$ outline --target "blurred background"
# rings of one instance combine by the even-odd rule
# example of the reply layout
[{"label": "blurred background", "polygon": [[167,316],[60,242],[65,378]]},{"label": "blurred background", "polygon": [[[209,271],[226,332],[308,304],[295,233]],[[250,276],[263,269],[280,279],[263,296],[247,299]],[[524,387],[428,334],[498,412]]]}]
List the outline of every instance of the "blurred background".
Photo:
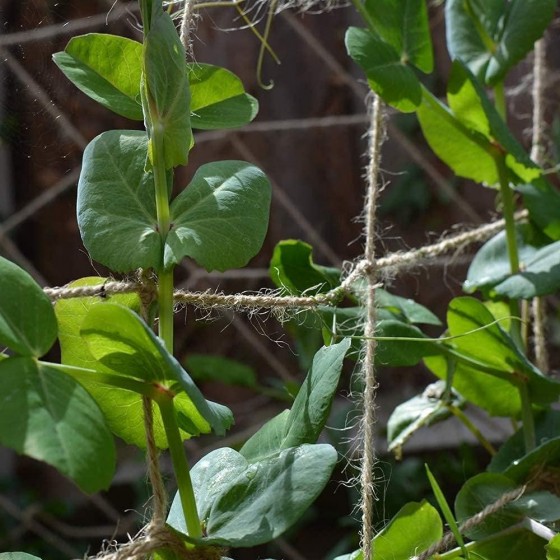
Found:
[{"label": "blurred background", "polygon": [[[227,67],[241,78],[247,91],[259,100],[260,112],[254,123],[236,131],[198,132],[188,168],[177,170],[176,188],[183,188],[200,164],[221,159],[243,159],[262,167],[274,186],[269,233],[261,252],[246,269],[210,274],[188,261],[176,271],[176,285],[186,290],[237,292],[272,287],[267,270],[274,246],[282,239],[299,239],[313,245],[315,263],[339,267],[360,257],[363,251],[361,214],[363,205],[367,118],[366,109],[367,83],[345,52],[344,37],[347,27],[362,24],[351,6],[327,10],[318,5],[309,14],[287,9],[274,18],[269,41],[282,64],[265,55],[262,82],[275,84],[269,91],[260,87],[256,71],[260,44],[233,7],[201,9],[193,39],[195,60]],[[42,286],[61,286],[82,276],[105,275],[109,272],[89,258],[82,245],[75,218],[76,187],[83,150],[90,140],[106,129],[131,128],[136,124],[111,114],[74,88],[51,61],[52,54],[63,49],[71,36],[89,32],[111,33],[141,40],[137,2],[90,0],[0,0],[0,253],[28,270]],[[87,496],[47,466],[0,449],[0,551],[23,550],[49,560],[95,554],[105,542],[135,534],[149,514],[149,494],[142,453],[121,443],[119,465],[113,488],[99,495]],[[211,380],[201,381],[205,395],[232,408],[237,424],[225,442],[206,437],[186,442],[191,463],[218,445],[238,446],[267,419],[289,405],[291,391],[302,380],[310,361],[300,345],[270,313],[247,316],[224,311],[205,313],[184,307],[176,315],[176,346],[178,358],[195,370],[197,357],[210,355],[224,359],[213,364],[216,370],[237,371],[244,382],[236,385]],[[388,139],[383,148],[383,176],[385,185],[379,205],[378,254],[422,246],[459,227],[475,226],[495,218],[495,192],[453,177],[449,170],[431,154],[422,137],[415,116],[388,113]],[[378,466],[380,527],[405,501],[429,496],[422,465],[428,455],[436,475],[438,466],[457,487],[486,459],[452,420],[444,424],[441,431],[414,438],[400,463],[383,454],[384,422],[394,406],[421,391],[433,379],[422,367],[380,371],[378,426],[381,458]],[[290,533],[262,550],[232,552],[235,559],[271,558],[326,560],[354,548],[358,524],[353,514],[356,492],[345,484],[355,476],[349,461],[353,453],[355,406],[350,398],[352,366],[349,362],[325,437],[338,445],[343,458],[334,480],[308,514]],[[424,304],[444,320],[448,301],[459,293],[473,248],[385,281],[388,290]],[[530,139],[530,60],[513,72],[509,89],[511,125],[525,146]],[[443,95],[449,68],[442,3],[429,4],[437,69],[425,82],[436,94]],[[266,6],[256,4],[245,7],[258,29],[263,31]],[[497,439],[505,437],[509,431],[480,418]],[[557,100],[548,87],[549,120],[552,124]],[[560,51],[549,48],[549,67],[557,69]],[[169,489],[174,484],[167,470]]]}]

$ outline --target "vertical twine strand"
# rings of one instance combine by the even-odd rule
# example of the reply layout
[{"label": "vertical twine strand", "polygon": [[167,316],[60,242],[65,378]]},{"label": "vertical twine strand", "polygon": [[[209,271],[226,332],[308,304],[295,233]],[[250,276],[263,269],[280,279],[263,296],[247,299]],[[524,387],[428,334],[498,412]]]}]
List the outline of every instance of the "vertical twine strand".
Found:
[{"label": "vertical twine strand", "polygon": [[143,408],[144,424],[147,441],[147,453],[148,473],[153,493],[153,510],[151,524],[155,530],[164,527],[166,518],[167,508],[167,494],[164,485],[159,467],[158,452],[155,441],[153,426],[153,415],[152,400],[144,396],[143,399]]},{"label": "vertical twine strand", "polygon": [[[541,38],[535,45],[532,94],[533,102],[531,158],[541,167],[545,164],[545,134],[544,79],[546,68],[546,46],[545,39]],[[545,327],[546,316],[544,298],[539,297],[532,299],[533,331],[533,340],[536,365],[542,371],[546,373],[549,369],[549,362],[546,344]]]},{"label": "vertical twine strand", "polygon": [[364,560],[372,560],[373,518],[373,508],[375,499],[374,476],[375,454],[374,427],[376,418],[375,407],[375,395],[377,385],[374,366],[374,358],[377,342],[373,339],[376,323],[375,292],[375,232],[381,147],[384,137],[384,119],[382,105],[379,97],[374,94],[371,110],[371,122],[369,134],[369,161],[367,171],[367,188],[365,214],[365,233],[366,237],[365,258],[369,264],[366,309],[367,316],[364,332],[366,339],[363,365],[364,387],[362,424],[361,428],[363,440],[360,481],[361,485],[362,532],[361,543]]},{"label": "vertical twine strand", "polygon": [[194,56],[191,35],[191,31],[194,25],[194,17],[193,8],[194,0],[185,0],[182,14],[180,30],[180,39],[186,51],[187,58],[192,60]]}]

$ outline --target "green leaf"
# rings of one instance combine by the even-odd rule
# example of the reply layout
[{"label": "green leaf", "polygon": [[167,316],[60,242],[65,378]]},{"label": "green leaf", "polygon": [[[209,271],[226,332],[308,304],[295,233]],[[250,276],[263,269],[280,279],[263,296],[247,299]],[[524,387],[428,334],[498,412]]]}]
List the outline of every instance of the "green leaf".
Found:
[{"label": "green leaf", "polygon": [[269,268],[269,274],[275,285],[292,295],[313,295],[326,292],[336,287],[340,284],[341,271],[336,268],[321,266],[314,263],[312,255],[312,246],[299,240],[282,240],[275,247]]},{"label": "green leaf", "polygon": [[[560,519],[560,498],[547,491],[532,491],[524,494],[517,499],[508,503],[495,513],[487,517],[480,523],[464,531],[466,536],[473,540],[477,540],[491,536],[518,523],[527,517],[542,523],[549,523]],[[495,502],[505,494],[514,490],[518,487],[516,483],[504,475],[492,473],[481,473],[468,480],[463,486],[457,495],[455,506],[457,519],[462,522],[474,516],[487,506]]]},{"label": "green leaf", "polygon": [[[444,398],[445,384],[442,380],[427,386],[422,393],[404,402],[395,408],[387,423],[387,430],[388,450],[393,452],[398,450],[421,428],[443,421],[452,415],[445,404]],[[452,405],[458,408],[462,408],[466,402],[454,392]]]},{"label": "green leaf", "polygon": [[176,381],[192,402],[185,419],[196,425],[200,425],[201,421],[206,421],[215,433],[222,436],[231,423],[231,416],[224,411],[223,407],[206,400],[198,388],[176,359],[167,351],[160,340],[132,310],[117,304],[109,303],[92,306],[84,320],[80,331],[93,357],[104,366],[118,374],[137,378],[150,382]]},{"label": "green leaf", "polygon": [[124,117],[134,120],[143,121],[143,115],[140,94],[140,85],[142,70],[142,43],[123,37],[105,34],[92,33],[71,39],[64,51],[53,55],[54,61],[64,74],[84,93],[105,107]]},{"label": "green leaf", "polygon": [[552,539],[545,547],[546,551],[546,560],[560,560],[560,534],[556,534]]},{"label": "green leaf", "polygon": [[447,0],[446,5],[446,23],[448,48],[452,57],[463,60],[482,82],[489,85],[494,85],[504,79],[508,71],[531,51],[535,42],[539,39],[550,22],[556,4],[555,0],[515,0],[505,3],[501,0]]},{"label": "green leaf", "polygon": [[[506,234],[503,230],[485,243],[476,254],[470,265],[463,288],[466,292],[471,293],[481,288],[484,292],[500,283],[511,275],[511,266],[508,254]],[[531,239],[531,227],[527,224],[521,224],[516,227],[516,236],[519,259],[521,263],[526,263],[533,258],[538,249]]]},{"label": "green leaf", "polygon": [[81,176],[78,186],[78,198],[77,205],[78,223],[84,244],[93,259],[115,271],[126,272],[140,268],[159,268],[162,257],[161,238],[157,230],[157,222],[153,178],[151,174],[143,171],[147,153],[147,135],[142,131],[108,131],[95,138],[87,147],[84,153]]},{"label": "green leaf", "polygon": [[190,373],[192,378],[198,381],[217,381],[227,385],[254,388],[258,385],[255,371],[250,367],[245,364],[235,360],[219,356],[198,354],[191,354],[186,358],[185,363],[186,367]]},{"label": "green leaf", "polygon": [[377,306],[392,313],[394,318],[414,324],[427,324],[439,326],[441,322],[435,314],[425,307],[411,299],[398,296],[390,293],[383,289],[379,288],[375,290],[375,301]]},{"label": "green leaf", "polygon": [[430,28],[425,0],[366,0],[365,8],[373,23],[377,32],[384,41],[392,46],[399,53],[401,61],[410,63],[426,73],[430,73],[433,69],[433,57]]},{"label": "green leaf", "polygon": [[[159,6],[152,14],[149,29],[144,39],[144,68],[143,79],[145,83],[146,97],[145,117],[149,134],[151,135],[154,127],[163,128],[163,150],[166,170],[187,163],[189,151],[193,141],[190,120],[190,95],[188,77],[186,70],[185,49],[177,34],[175,27],[170,15]],[[150,152],[150,160],[153,165],[153,156]]]},{"label": "green leaf", "polygon": [[[560,394],[560,382],[544,376],[519,350],[509,335],[496,323],[492,324],[495,320],[489,310],[479,301],[470,297],[459,297],[451,301],[448,311],[448,321],[449,331],[452,336],[467,334],[452,341],[454,345],[463,355],[468,356],[473,368],[479,365],[482,372],[486,366],[496,370],[496,374],[517,387],[519,383],[527,384],[533,404],[545,404],[553,402]],[[469,399],[468,393],[454,383],[454,385],[460,393]],[[476,332],[469,332],[475,329],[481,329]],[[507,375],[500,375],[500,371]]]},{"label": "green leaf", "polygon": [[[428,548],[442,537],[443,529],[440,517],[436,509],[424,501],[420,503],[411,502],[402,507],[389,523],[373,540],[372,546],[375,552],[375,560],[409,560]],[[363,560],[363,551],[358,551],[350,555],[339,556],[334,560]]]},{"label": "green leaf", "polygon": [[[453,371],[453,388],[469,402],[487,411],[491,416],[518,417],[521,411],[521,404],[518,388],[507,380],[493,376],[479,369],[474,365],[468,365],[458,360]],[[448,364],[446,358],[442,356],[432,356],[424,358],[425,365],[440,379],[447,380]]]},{"label": "green leaf", "polygon": [[425,465],[426,473],[431,487],[437,502],[445,520],[457,543],[466,557],[468,554],[465,549],[464,540],[454,516],[448,504],[444,494],[439,484],[426,463]]},{"label": "green leaf", "polygon": [[528,477],[532,476],[536,469],[544,476],[548,468],[554,473],[560,457],[560,438],[553,435],[560,433],[560,411],[548,410],[535,416],[535,435],[537,443],[537,447],[529,453],[525,452],[524,436],[521,429],[511,436],[501,447],[488,466],[490,472],[501,472],[517,482],[522,482]]},{"label": "green leaf", "polygon": [[42,560],[35,556],[26,553],[20,552],[7,552],[3,553],[0,553],[0,560]]},{"label": "green leaf", "polygon": [[560,240],[560,193],[547,181],[542,177],[529,184],[519,185],[515,189],[522,193],[525,206],[529,212],[530,218],[537,226],[542,231],[553,240]]},{"label": "green leaf", "polygon": [[412,112],[418,107],[422,100],[422,93],[420,83],[413,70],[402,60],[400,55],[394,47],[367,30],[354,27],[350,27],[346,33],[345,42],[347,51],[350,56],[362,69],[365,73],[370,87],[376,93],[388,104],[403,112]]},{"label": "green leaf", "polygon": [[[206,542],[230,547],[248,547],[268,542],[282,534],[299,519],[317,497],[328,481],[336,461],[336,451],[329,445],[304,445],[294,448],[285,449],[274,455],[257,462],[249,462],[241,455],[232,449],[224,448],[211,452],[194,466],[191,473],[199,515],[206,528]],[[183,533],[187,533],[178,494],[173,502],[167,523]]]},{"label": "green leaf", "polygon": [[198,169],[189,186],[177,196],[171,205],[171,218],[173,226],[166,239],[164,262],[166,268],[178,263],[186,256],[191,257],[208,270],[225,270],[244,266],[260,249],[267,231],[271,192],[270,183],[262,171],[250,164],[239,161],[223,161],[204,165]]},{"label": "green leaf", "polygon": [[38,357],[43,356],[51,347],[57,338],[57,324],[50,300],[29,274],[8,260],[0,256],[0,345],[5,345],[19,355]]},{"label": "green leaf", "polygon": [[508,278],[494,287],[496,294],[512,299],[530,299],[539,296],[547,295],[557,292],[560,286],[560,240],[539,249],[532,257],[524,261],[522,270],[523,271]]},{"label": "green leaf", "polygon": [[245,92],[242,82],[236,75],[225,69],[207,64],[194,63],[188,65],[188,77],[190,85],[191,99],[191,128],[206,130],[232,128],[245,125],[254,119],[258,111],[258,103],[256,99]]},{"label": "green leaf", "polygon": [[546,541],[522,525],[510,528],[504,532],[487,539],[470,543],[467,547],[470,553],[470,558],[478,560],[545,560],[545,553],[544,549]]},{"label": "green leaf", "polygon": [[336,392],[342,368],[343,360],[350,346],[350,340],[346,339],[340,343],[320,349],[315,356],[312,366],[304,381],[288,414],[285,411],[267,423],[245,443],[240,452],[246,459],[252,462],[263,459],[285,449],[303,444],[316,442],[327,420],[333,399]]},{"label": "green leaf", "polygon": [[96,404],[84,389],[71,378],[58,371],[52,366],[29,357],[7,359],[0,362],[0,377],[2,384],[2,391],[0,395],[0,443],[18,452],[54,466],[58,471],[72,479],[83,490],[90,493],[105,489],[110,485],[115,468],[115,451],[113,439],[105,423],[104,417]]},{"label": "green leaf", "polygon": [[[376,364],[383,366],[411,366],[416,364],[424,357],[438,353],[435,343],[427,339],[426,335],[422,331],[416,327],[399,321],[391,320],[381,320],[376,326],[375,336],[388,338],[389,340],[379,340],[377,345],[375,357]],[[426,338],[426,342],[419,340],[406,340],[407,338],[414,339],[421,339]],[[392,338],[403,338],[403,340],[390,340]]]},{"label": "green leaf", "polygon": [[[489,139],[479,131],[470,128],[465,124],[427,90],[423,89],[421,103],[418,107],[417,114],[424,136],[432,149],[440,159],[446,163],[457,175],[474,180],[476,182],[492,185],[498,183],[498,173],[491,143]],[[470,123],[472,119],[472,113],[467,115]]]}]

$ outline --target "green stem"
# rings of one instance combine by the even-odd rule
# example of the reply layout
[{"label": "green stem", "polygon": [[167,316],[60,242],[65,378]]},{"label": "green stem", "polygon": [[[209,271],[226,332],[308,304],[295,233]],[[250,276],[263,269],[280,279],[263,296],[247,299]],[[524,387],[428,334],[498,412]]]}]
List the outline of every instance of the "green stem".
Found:
[{"label": "green stem", "polygon": [[[155,120],[152,130],[151,146],[153,170],[155,189],[157,220],[158,229],[163,247],[171,225],[169,198],[165,161],[164,157],[163,126]],[[158,273],[159,335],[169,352],[173,354],[173,267],[165,271],[163,263]]]},{"label": "green stem", "polygon": [[521,410],[523,423],[522,425],[525,448],[525,452],[528,453],[536,448],[536,440],[534,420],[530,397],[529,394],[527,385],[524,383],[519,383],[519,391],[521,402]]},{"label": "green stem", "polygon": [[[517,237],[515,220],[514,215],[515,210],[513,190],[510,188],[507,176],[507,170],[505,164],[505,157],[500,155],[497,159],[500,186],[505,224],[507,244],[508,254],[512,274],[516,274],[520,271],[517,243]],[[519,318],[519,312],[515,315]]]},{"label": "green stem", "polygon": [[497,110],[500,115],[505,121],[507,113],[505,92],[504,81],[500,81],[494,88],[494,94],[495,106]]},{"label": "green stem", "polygon": [[189,536],[196,539],[202,537],[201,525],[197,510],[193,487],[190,475],[190,471],[184,450],[177,421],[175,409],[173,405],[173,398],[167,394],[162,392],[158,392],[155,399],[159,406],[168,443],[183,512]]},{"label": "green stem", "polygon": [[451,413],[458,418],[488,452],[493,457],[497,452],[493,445],[489,442],[475,425],[471,421],[459,408],[454,406],[450,404],[445,405]]}]

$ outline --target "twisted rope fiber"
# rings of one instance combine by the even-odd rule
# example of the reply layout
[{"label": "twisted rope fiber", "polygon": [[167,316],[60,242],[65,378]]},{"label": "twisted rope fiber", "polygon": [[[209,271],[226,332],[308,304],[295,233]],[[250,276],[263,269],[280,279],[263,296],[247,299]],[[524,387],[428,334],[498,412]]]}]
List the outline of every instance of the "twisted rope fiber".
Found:
[{"label": "twisted rope fiber", "polygon": [[369,161],[367,171],[367,185],[365,225],[366,244],[365,249],[365,260],[368,264],[367,269],[368,286],[366,304],[366,323],[364,327],[365,341],[365,354],[362,366],[364,379],[363,410],[361,429],[363,444],[360,479],[362,520],[361,543],[364,560],[371,560],[373,552],[372,542],[374,533],[373,512],[375,496],[374,478],[373,474],[376,458],[374,426],[376,421],[375,401],[377,385],[374,363],[376,344],[374,337],[376,325],[376,307],[375,300],[376,278],[375,253],[375,234],[381,148],[385,135],[385,121],[381,99],[374,94],[371,109],[371,122],[369,136]]},{"label": "twisted rope fiber", "polygon": [[[526,490],[526,486],[522,485],[504,494],[497,500],[487,506],[477,514],[461,523],[458,528],[462,534],[479,525],[489,516],[497,512],[508,504],[520,498]],[[414,556],[411,560],[427,560],[435,554],[448,549],[455,541],[453,533],[449,530],[440,540],[418,556]]]},{"label": "twisted rope fiber", "polygon": [[[533,123],[531,157],[541,168],[545,163],[546,156],[545,149],[545,99],[544,95],[545,91],[546,51],[545,39],[541,38],[535,45],[532,95],[533,101]],[[546,344],[546,331],[545,327],[546,317],[544,300],[541,296],[532,299],[533,331],[533,340],[535,359],[538,368],[544,372],[549,371],[549,359]]]}]

